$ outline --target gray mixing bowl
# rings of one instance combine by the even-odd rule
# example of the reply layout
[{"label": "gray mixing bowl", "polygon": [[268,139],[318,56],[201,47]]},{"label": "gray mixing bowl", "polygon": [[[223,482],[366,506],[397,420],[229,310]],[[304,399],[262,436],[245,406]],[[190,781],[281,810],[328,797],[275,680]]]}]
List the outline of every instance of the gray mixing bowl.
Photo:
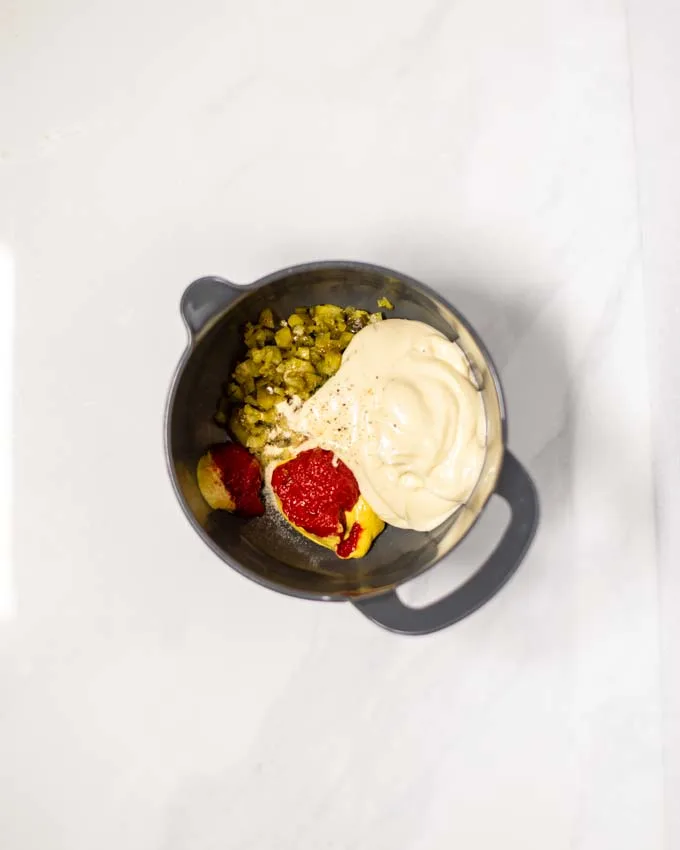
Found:
[{"label": "gray mixing bowl", "polygon": [[[182,297],[181,310],[191,338],[174,377],[166,411],[166,454],[171,479],[183,510],[200,536],[226,563],[262,585],[295,596],[320,600],[349,600],[366,616],[390,630],[412,634],[430,633],[464,618],[491,598],[518,567],[534,535],[538,517],[538,499],[530,477],[506,447],[505,407],[499,378],[485,347],[465,319],[436,293],[405,275],[377,266],[352,262],[320,262],[284,269],[249,285],[237,285],[213,276],[192,282]],[[386,296],[396,305],[391,317],[419,320],[437,328],[460,345],[470,362],[482,395],[486,414],[488,443],[485,466],[470,500],[436,530],[424,533],[387,527],[365,558],[345,561],[291,530],[272,509],[262,518],[243,520],[223,512],[211,512],[198,491],[195,472],[198,459],[211,444],[225,441],[225,433],[212,421],[221,387],[244,349],[240,330],[244,322],[255,319],[266,305],[286,316],[298,306],[328,303],[374,310],[379,296]],[[493,493],[508,501],[512,517],[494,552],[469,580],[444,598],[425,608],[415,610],[402,604],[395,587],[434,565],[465,536]]]}]

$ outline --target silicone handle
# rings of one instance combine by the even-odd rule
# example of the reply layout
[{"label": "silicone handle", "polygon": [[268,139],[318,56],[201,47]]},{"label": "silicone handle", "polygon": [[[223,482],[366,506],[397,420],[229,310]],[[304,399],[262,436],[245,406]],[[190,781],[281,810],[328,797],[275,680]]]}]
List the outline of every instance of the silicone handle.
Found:
[{"label": "silicone handle", "polygon": [[537,526],[539,509],[537,493],[530,477],[514,456],[507,450],[495,493],[507,501],[511,510],[511,520],[495,550],[477,572],[463,585],[444,598],[424,608],[416,609],[406,606],[399,598],[395,590],[364,599],[351,600],[367,618],[393,632],[412,635],[432,633],[455,623],[472,613],[493,597],[514,573],[521,562],[532,540]]},{"label": "silicone handle", "polygon": [[196,336],[206,325],[209,321],[243,293],[248,291],[249,287],[235,284],[216,276],[207,276],[199,279],[191,283],[184,292],[180,304],[180,311],[191,336]]}]

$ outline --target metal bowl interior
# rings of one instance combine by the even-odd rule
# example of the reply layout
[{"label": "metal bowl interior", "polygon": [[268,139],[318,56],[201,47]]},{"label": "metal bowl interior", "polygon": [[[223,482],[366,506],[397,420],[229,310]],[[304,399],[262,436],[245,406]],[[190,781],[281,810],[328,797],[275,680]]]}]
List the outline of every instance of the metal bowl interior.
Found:
[{"label": "metal bowl interior", "polygon": [[[247,288],[200,331],[193,340],[176,376],[168,404],[166,446],[171,474],[184,511],[210,547],[232,566],[261,583],[284,592],[311,598],[347,598],[383,592],[431,567],[464,537],[494,490],[502,464],[505,439],[505,419],[502,395],[495,369],[480,340],[462,316],[435,293],[410,278],[382,268],[356,263],[320,263],[283,270]],[[263,518],[244,521],[222,512],[211,512],[199,493],[195,476],[196,462],[209,445],[225,440],[225,433],[212,420],[221,387],[244,349],[240,330],[244,322],[256,319],[262,307],[271,306],[279,315],[288,315],[296,306],[329,303],[375,310],[377,297],[385,295],[396,305],[390,317],[418,320],[437,328],[460,345],[471,363],[483,400],[487,423],[487,454],[482,473],[469,502],[435,530],[425,533],[387,527],[365,558],[345,561],[294,532],[271,507]]]}]

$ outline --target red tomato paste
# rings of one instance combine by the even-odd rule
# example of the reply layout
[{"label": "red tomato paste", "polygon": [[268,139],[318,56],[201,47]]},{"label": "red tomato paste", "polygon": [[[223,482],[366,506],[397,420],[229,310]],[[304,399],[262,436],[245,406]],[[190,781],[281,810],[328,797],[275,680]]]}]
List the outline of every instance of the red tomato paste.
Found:
[{"label": "red tomato paste", "polygon": [[[360,494],[357,482],[351,470],[330,451],[318,448],[314,448],[300,453],[291,460],[278,466],[273,472],[272,487],[281,503],[282,509],[288,519],[295,525],[319,537],[344,536],[346,528],[345,513],[351,510],[359,499]],[[356,547],[362,528],[355,522],[347,539],[340,542],[336,550],[341,557],[347,557]]]},{"label": "red tomato paste", "polygon": [[351,527],[349,535],[337,545],[336,550],[339,557],[344,558],[348,558],[356,548],[358,544],[361,533],[363,529],[360,524],[355,522]]},{"label": "red tomato paste", "polygon": [[210,450],[212,461],[218,470],[224,486],[229,492],[235,503],[235,513],[245,517],[260,516],[264,514],[264,506],[260,497],[260,492],[262,485],[262,475],[258,461],[248,451],[245,447],[235,443],[225,443]]}]

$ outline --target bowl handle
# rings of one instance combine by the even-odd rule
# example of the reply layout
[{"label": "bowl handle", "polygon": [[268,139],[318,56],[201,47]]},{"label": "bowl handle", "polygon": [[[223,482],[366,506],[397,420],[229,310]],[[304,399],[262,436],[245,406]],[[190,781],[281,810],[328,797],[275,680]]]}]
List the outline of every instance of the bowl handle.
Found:
[{"label": "bowl handle", "polygon": [[209,321],[250,287],[245,285],[238,285],[217,276],[207,276],[192,282],[183,293],[180,304],[180,311],[191,336],[195,337],[206,325]]},{"label": "bowl handle", "polygon": [[388,630],[409,635],[428,634],[453,624],[472,613],[490,599],[513,574],[521,562],[533,538],[538,520],[538,497],[531,478],[515,457],[507,450],[495,493],[508,502],[511,512],[511,519],[498,545],[486,561],[470,579],[446,597],[424,608],[416,609],[405,606],[394,590],[363,599],[352,600],[353,604],[369,619]]}]

